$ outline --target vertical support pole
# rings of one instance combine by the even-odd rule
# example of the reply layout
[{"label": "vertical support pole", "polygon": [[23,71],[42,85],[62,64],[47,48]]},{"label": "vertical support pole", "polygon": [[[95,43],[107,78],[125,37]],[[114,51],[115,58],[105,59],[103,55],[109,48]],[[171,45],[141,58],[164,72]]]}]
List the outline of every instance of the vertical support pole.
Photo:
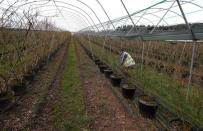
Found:
[{"label": "vertical support pole", "polygon": [[120,38],[121,42],[120,48],[122,49],[123,47],[123,40],[121,39]]},{"label": "vertical support pole", "polygon": [[138,47],[137,51],[138,55],[140,52],[140,45],[139,40],[136,40],[137,42]]},{"label": "vertical support pole", "polygon": [[[109,39],[110,49],[110,58],[112,54],[112,45]],[[111,63],[110,63],[112,67],[113,63],[112,62],[114,61],[110,60]]]},{"label": "vertical support pole", "polygon": [[190,70],[189,81],[188,82],[187,91],[186,100],[188,100],[190,95],[190,87],[191,83],[192,75],[193,68],[194,60],[195,51],[196,41],[193,42],[192,53],[191,63]]},{"label": "vertical support pole", "polygon": [[47,60],[49,60],[52,48],[53,48],[54,43],[53,42],[55,35],[55,33],[52,35],[51,42],[49,49],[49,53],[50,52],[48,56]]},{"label": "vertical support pole", "polygon": [[144,51],[145,45],[145,41],[143,41],[143,45],[142,54],[142,59],[141,68],[141,72],[143,72],[143,68],[144,58]]},{"label": "vertical support pole", "polygon": [[189,79],[187,89],[186,101],[187,101],[190,95],[190,89],[192,74],[193,69],[194,57],[196,42],[196,38],[187,20],[181,5],[179,1],[180,0],[176,0],[178,4],[180,10],[184,20],[192,36],[194,43],[193,42],[192,55],[191,61],[190,72]]},{"label": "vertical support pole", "polygon": [[111,43],[109,39],[110,48],[110,52],[111,54],[112,48]]},{"label": "vertical support pole", "polygon": [[151,40],[150,40],[148,45],[147,54],[146,55],[148,56],[149,49],[151,45]]},{"label": "vertical support pole", "polygon": [[181,63],[183,53],[184,53],[185,48],[187,44],[186,40],[185,43],[180,56],[179,63]]},{"label": "vertical support pole", "polygon": [[106,36],[105,34],[103,45],[103,58],[104,56],[104,49],[106,41]]},{"label": "vertical support pole", "polygon": [[92,49],[92,45],[90,40],[90,36],[88,32],[88,40],[91,52],[93,58],[94,60],[93,50]]}]

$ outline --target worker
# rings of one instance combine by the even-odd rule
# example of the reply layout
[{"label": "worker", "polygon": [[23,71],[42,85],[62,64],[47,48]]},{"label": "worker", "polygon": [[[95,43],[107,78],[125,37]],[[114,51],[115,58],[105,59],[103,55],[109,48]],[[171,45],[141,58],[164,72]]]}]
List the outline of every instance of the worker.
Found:
[{"label": "worker", "polygon": [[120,57],[120,62],[118,64],[119,69],[122,65],[124,68],[125,69],[121,71],[126,72],[126,69],[128,71],[134,69],[135,67],[135,62],[129,53],[128,53],[122,49],[121,49],[119,53],[120,53],[121,59]]}]

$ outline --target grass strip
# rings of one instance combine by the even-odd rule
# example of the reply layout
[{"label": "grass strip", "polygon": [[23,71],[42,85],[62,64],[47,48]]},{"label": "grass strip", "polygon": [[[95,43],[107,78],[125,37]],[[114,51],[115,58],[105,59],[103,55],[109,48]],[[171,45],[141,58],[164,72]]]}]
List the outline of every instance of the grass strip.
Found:
[{"label": "grass strip", "polygon": [[[60,98],[59,100],[56,108],[55,109],[55,116],[53,119],[55,123],[55,125],[57,125],[60,130],[76,131],[85,130],[89,130],[89,126],[92,120],[91,118],[87,116],[87,113],[85,109],[85,103],[82,89],[82,85],[79,73],[77,60],[75,52],[74,43],[73,39],[72,38],[71,43],[69,49],[69,54],[67,59],[67,63],[65,68],[63,76],[64,78],[62,83],[63,87],[61,91],[62,91],[62,96],[59,97],[63,98],[63,101],[65,98],[65,103],[61,104],[59,104],[60,102]],[[61,106],[64,106],[65,106],[65,112],[61,112],[64,110],[60,110]],[[63,119],[62,124],[59,124],[63,118],[65,117],[65,122]]]}]

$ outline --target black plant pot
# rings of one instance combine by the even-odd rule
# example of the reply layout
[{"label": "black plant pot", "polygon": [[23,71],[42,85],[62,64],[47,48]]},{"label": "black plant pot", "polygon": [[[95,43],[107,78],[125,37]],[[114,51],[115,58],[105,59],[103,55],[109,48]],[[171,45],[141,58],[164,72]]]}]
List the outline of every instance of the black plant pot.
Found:
[{"label": "black plant pot", "polygon": [[143,96],[140,96],[138,101],[139,107],[140,112],[143,117],[150,118],[155,118],[158,107],[158,103],[152,98],[146,95],[141,95]]},{"label": "black plant pot", "polygon": [[43,60],[39,65],[39,68],[41,71],[46,64],[45,60],[44,62]]},{"label": "black plant pot", "polygon": [[97,64],[101,62],[99,59],[96,59],[94,60],[95,64],[99,65]]},{"label": "black plant pot", "polygon": [[115,86],[121,87],[120,86],[120,85],[122,78],[121,76],[111,75],[110,76],[112,85]]},{"label": "black plant pot", "polygon": [[0,96],[0,112],[4,112],[5,111],[11,107],[13,105],[14,101],[13,96],[14,98],[14,92],[11,90],[7,92],[8,93],[4,95],[6,96]]},{"label": "black plant pot", "polygon": [[113,71],[109,69],[105,69],[104,71],[105,77],[110,78],[110,76],[113,72]]},{"label": "black plant pot", "polygon": [[135,93],[136,87],[128,84],[121,84],[122,92],[123,96],[128,99],[132,99],[133,98]]},{"label": "black plant pot", "polygon": [[91,60],[94,60],[94,56],[93,53],[90,57]]},{"label": "black plant pot", "polygon": [[9,101],[9,100],[13,98],[14,94],[15,93],[11,90],[7,92],[4,96],[0,96],[0,105],[5,103]]},{"label": "black plant pot", "polygon": [[99,66],[99,65],[103,65],[105,64],[101,61],[97,62],[94,63]]},{"label": "black plant pot", "polygon": [[35,67],[35,68],[31,70],[36,74],[38,73],[39,69],[39,67]]},{"label": "black plant pot", "polygon": [[39,65],[39,70],[42,70],[44,65],[45,64],[41,63]]},{"label": "black plant pot", "polygon": [[104,73],[104,70],[108,68],[106,65],[100,65],[99,68],[100,68],[100,72],[103,73]]},{"label": "black plant pot", "polygon": [[26,92],[26,84],[24,83],[16,83],[18,84],[11,85],[11,89],[14,91],[16,96],[20,96],[25,94]]},{"label": "black plant pot", "polygon": [[182,120],[179,118],[175,118],[177,119],[170,120],[167,125],[168,125],[169,130],[172,131],[200,131],[201,129],[196,128],[191,125],[188,121]]},{"label": "black plant pot", "polygon": [[90,53],[88,53],[89,58],[91,59],[92,58],[92,54]]},{"label": "black plant pot", "polygon": [[33,81],[34,77],[34,74],[32,73],[28,73],[24,75],[24,79],[28,81]]}]

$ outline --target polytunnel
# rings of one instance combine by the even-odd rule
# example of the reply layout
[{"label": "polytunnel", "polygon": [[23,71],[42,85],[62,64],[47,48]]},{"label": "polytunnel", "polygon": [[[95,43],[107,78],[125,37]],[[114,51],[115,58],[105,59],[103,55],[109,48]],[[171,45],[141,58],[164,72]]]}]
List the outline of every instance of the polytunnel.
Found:
[{"label": "polytunnel", "polygon": [[122,0],[6,0],[0,0],[0,97],[0,130],[106,130],[110,131],[125,130],[149,130],[194,131],[203,131],[203,24],[203,0],[144,0],[140,1]]}]

